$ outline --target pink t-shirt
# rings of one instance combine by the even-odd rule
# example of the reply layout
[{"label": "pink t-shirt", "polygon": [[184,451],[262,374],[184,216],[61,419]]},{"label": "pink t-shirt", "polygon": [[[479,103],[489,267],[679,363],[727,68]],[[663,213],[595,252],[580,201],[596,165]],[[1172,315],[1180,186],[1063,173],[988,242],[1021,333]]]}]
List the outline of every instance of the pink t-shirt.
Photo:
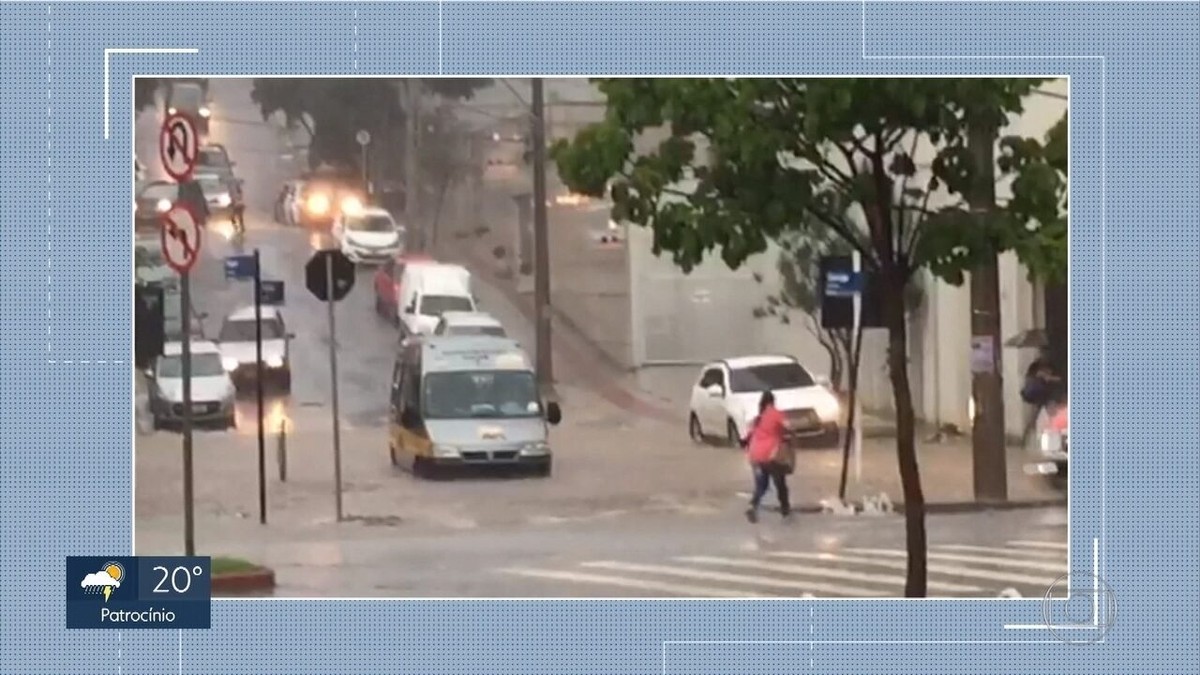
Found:
[{"label": "pink t-shirt", "polygon": [[782,443],[785,431],[785,423],[783,413],[773,406],[769,406],[759,417],[755,422],[751,432],[748,447],[748,458],[751,463],[762,464],[770,461],[777,447]]}]

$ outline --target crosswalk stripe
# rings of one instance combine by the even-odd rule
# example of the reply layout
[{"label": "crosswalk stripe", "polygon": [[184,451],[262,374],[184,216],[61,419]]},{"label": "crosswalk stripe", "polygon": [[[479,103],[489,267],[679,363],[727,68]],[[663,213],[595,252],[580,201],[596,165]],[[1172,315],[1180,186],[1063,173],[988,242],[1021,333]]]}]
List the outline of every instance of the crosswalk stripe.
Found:
[{"label": "crosswalk stripe", "polygon": [[[804,576],[816,576],[903,587],[906,578],[899,575],[865,573],[836,569],[783,564],[751,559],[734,559],[704,556],[689,556],[676,559],[682,562],[743,567]],[[983,592],[982,587],[930,580],[928,584],[928,589],[965,593]]]},{"label": "crosswalk stripe", "polygon": [[[933,563],[927,566],[927,572],[965,578],[972,578],[1018,584],[1028,584],[1043,588],[1053,583],[1057,577],[1037,577],[1029,575],[997,570],[991,570]],[[789,552],[780,551],[767,554],[776,557],[833,562],[843,562],[870,565],[886,568],[902,570],[906,569],[906,562],[893,560],[825,553]]]},{"label": "crosswalk stripe", "polygon": [[973,545],[945,544],[932,546],[931,549],[936,550],[970,552],[996,554],[1017,557],[1023,556],[1037,559],[1066,560],[1060,551],[1029,549],[1021,549],[981,546]]},{"label": "crosswalk stripe", "polygon": [[525,569],[507,569],[506,573],[528,577],[622,587],[681,596],[691,596],[725,598],[760,598],[779,597],[774,595],[706,586],[698,586],[657,581],[649,581],[613,576],[560,571]]},{"label": "crosswalk stripe", "polygon": [[614,571],[637,572],[730,583],[739,583],[760,586],[770,586],[808,591],[807,592],[868,598],[882,597],[884,592],[858,587],[803,582],[766,577],[694,570],[668,566],[627,563],[608,561],[592,562],[582,563],[583,567],[604,569]]},{"label": "crosswalk stripe", "polygon": [[[991,565],[1001,565],[1031,569],[1039,571],[1062,573],[1067,572],[1067,565],[1065,560],[1060,564],[1053,564],[1012,558],[975,556],[932,552],[927,552],[927,558],[931,560],[940,560]],[[907,557],[907,552],[888,549],[856,548],[846,549],[853,553],[897,557]]]},{"label": "crosswalk stripe", "polygon": [[1006,542],[1011,546],[1038,549],[1050,549],[1064,551],[1069,551],[1069,544],[1057,542],[1051,542],[1024,540],[1015,540]]}]

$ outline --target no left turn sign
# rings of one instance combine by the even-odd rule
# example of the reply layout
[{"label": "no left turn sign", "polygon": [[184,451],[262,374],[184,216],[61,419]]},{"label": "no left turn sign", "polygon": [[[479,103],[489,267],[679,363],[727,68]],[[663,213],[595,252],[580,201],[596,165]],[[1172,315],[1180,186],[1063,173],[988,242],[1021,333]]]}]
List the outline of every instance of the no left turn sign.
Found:
[{"label": "no left turn sign", "polygon": [[161,129],[159,143],[160,157],[165,172],[177,182],[183,182],[190,178],[198,160],[199,148],[199,135],[192,119],[184,113],[178,112],[167,117]]},{"label": "no left turn sign", "polygon": [[163,257],[167,263],[180,274],[186,274],[198,259],[201,243],[201,229],[197,218],[189,206],[182,204],[177,204],[162,216],[161,239]]}]

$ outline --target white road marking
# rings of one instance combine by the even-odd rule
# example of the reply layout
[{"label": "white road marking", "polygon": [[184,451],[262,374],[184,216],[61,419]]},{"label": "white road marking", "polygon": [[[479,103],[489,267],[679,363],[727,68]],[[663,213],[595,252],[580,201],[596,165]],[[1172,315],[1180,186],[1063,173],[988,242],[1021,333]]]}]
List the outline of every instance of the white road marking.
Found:
[{"label": "white road marking", "polygon": [[[988,557],[931,552],[926,554],[929,560],[942,560],[989,565],[1003,565],[1007,566],[1061,574],[1067,572],[1067,564],[1065,560],[1058,564],[1054,564],[997,556]],[[845,549],[852,553],[896,557],[907,557],[907,552],[887,549],[857,548]]]},{"label": "white road marking", "polygon": [[1005,555],[1011,557],[1027,557],[1036,559],[1065,560],[1064,553],[1051,550],[1021,549],[968,545],[947,544],[932,546],[931,550],[957,551]]},{"label": "white road marking", "polygon": [[1069,544],[1064,543],[1022,540],[1013,540],[1006,543],[1012,546],[1017,547],[1039,549],[1049,549],[1063,551],[1069,551]]},{"label": "white road marking", "polygon": [[[736,559],[702,556],[677,557],[677,560],[699,564],[722,565],[750,568],[803,576],[815,576],[904,587],[905,577],[901,575],[864,573],[841,569],[792,565],[752,559]],[[930,580],[928,584],[928,589],[962,593],[982,593],[985,589],[975,586]]]},{"label": "white road marking", "polygon": [[768,577],[703,571],[670,566],[627,563],[609,561],[583,562],[582,567],[603,569],[613,571],[638,572],[720,582],[793,589],[825,594],[869,598],[879,597],[883,594],[878,590],[857,587],[805,582]]},{"label": "white road marking", "polygon": [[[1041,577],[996,570],[991,570],[933,563],[927,567],[929,573],[960,577],[1019,584],[1028,584],[1044,588],[1053,583],[1057,576]],[[891,569],[906,570],[906,562],[902,561],[856,556],[821,553],[791,552],[770,552],[770,556],[795,559],[826,561],[834,563],[843,562],[870,565]]]},{"label": "white road marking", "polygon": [[550,579],[559,581],[578,582],[629,588],[681,596],[691,596],[725,598],[754,598],[777,597],[773,595],[713,587],[678,584],[656,581],[646,581],[622,577],[571,572],[517,568],[502,570],[507,573],[534,578]]}]

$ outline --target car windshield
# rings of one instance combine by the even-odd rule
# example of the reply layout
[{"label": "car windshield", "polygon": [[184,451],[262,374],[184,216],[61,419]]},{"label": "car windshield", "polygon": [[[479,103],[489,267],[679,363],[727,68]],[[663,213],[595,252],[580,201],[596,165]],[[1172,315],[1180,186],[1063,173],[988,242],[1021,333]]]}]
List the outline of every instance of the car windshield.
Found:
[{"label": "car windshield", "polygon": [[397,230],[394,221],[389,217],[385,215],[370,214],[368,215],[353,217],[347,217],[346,222],[347,229],[356,231],[371,232],[393,232]]},{"label": "car windshield", "polygon": [[[191,354],[191,378],[220,376],[225,372],[220,355],[216,353]],[[182,355],[177,355],[160,357],[158,364],[158,377],[166,379],[182,377]]]},{"label": "car windshield", "polygon": [[202,148],[199,153],[198,165],[202,166],[217,167],[227,167],[229,162],[226,155],[223,150],[216,148]]},{"label": "car windshield", "polygon": [[158,267],[166,265],[160,247],[155,247],[138,245],[135,249],[135,267]]},{"label": "car windshield", "polygon": [[220,177],[211,175],[196,176],[196,180],[199,184],[204,195],[212,195],[224,193],[228,191]]},{"label": "car windshield", "polygon": [[755,392],[813,386],[814,382],[810,375],[803,367],[796,363],[780,363],[744,368],[730,369],[730,384],[733,392]]},{"label": "car windshield", "polygon": [[478,325],[463,325],[455,326],[451,325],[446,328],[445,333],[449,335],[453,335],[457,336],[468,335],[506,337],[506,334],[503,328],[498,326]]},{"label": "car windshield", "polygon": [[508,418],[538,417],[541,411],[536,383],[533,373],[526,371],[502,371],[471,371],[431,373],[424,378],[423,407],[425,419]]},{"label": "car windshield", "polygon": [[[219,338],[219,342],[254,342],[256,338],[256,325],[254,320],[229,320],[223,324]],[[283,338],[283,332],[281,324],[277,321],[264,317],[262,324],[262,340],[273,340]]]},{"label": "car windshield", "polygon": [[203,91],[201,87],[197,85],[177,85],[172,89],[171,102],[172,106],[177,108],[198,109],[203,105]]},{"label": "car windshield", "polygon": [[470,298],[463,296],[427,295],[421,297],[420,314],[427,316],[439,316],[446,311],[471,311],[475,309]]}]

